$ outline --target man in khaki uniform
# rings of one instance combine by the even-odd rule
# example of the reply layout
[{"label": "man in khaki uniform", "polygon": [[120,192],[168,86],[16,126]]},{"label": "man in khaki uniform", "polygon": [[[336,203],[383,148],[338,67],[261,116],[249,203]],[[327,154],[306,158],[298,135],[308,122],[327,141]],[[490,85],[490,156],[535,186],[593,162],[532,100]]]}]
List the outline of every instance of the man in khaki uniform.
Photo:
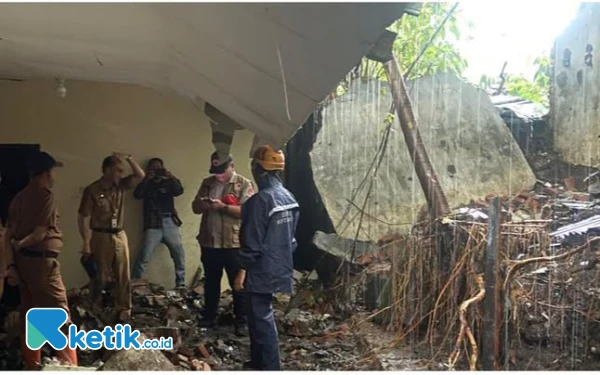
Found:
[{"label": "man in khaki uniform", "polygon": [[[126,234],[123,228],[125,191],[131,189],[145,177],[144,171],[130,155],[126,156],[116,153],[104,159],[102,166],[103,176],[85,189],[80,203],[78,224],[83,243],[82,252],[84,256],[93,256],[97,264],[98,272],[96,279],[92,281],[90,293],[93,301],[98,305],[101,301],[102,293],[111,277],[114,281],[114,305],[117,322],[124,322],[129,320],[132,306],[131,297],[130,271],[128,242]],[[132,175],[122,178],[124,172],[122,158],[126,159],[133,171]]]},{"label": "man in khaki uniform", "polygon": [[[212,175],[203,181],[192,204],[193,212],[202,216],[200,231],[197,238],[201,248],[201,259],[205,273],[205,313],[199,325],[206,327],[212,327],[216,321],[220,296],[220,286],[224,268],[227,274],[229,283],[233,290],[234,279],[240,270],[238,255],[240,246],[239,237],[239,230],[241,222],[241,205],[254,193],[252,182],[248,179],[235,173],[232,155],[222,158],[216,151],[211,157],[211,166],[209,171]],[[246,308],[245,295],[240,292],[234,291],[234,311],[236,322],[235,326],[236,334],[243,336],[246,332]]]},{"label": "man in khaki uniform", "polygon": [[[41,350],[30,350],[25,343],[25,317],[28,310],[34,307],[43,308],[61,308],[69,312],[65,287],[63,283],[57,258],[63,247],[62,233],[58,227],[58,215],[55,197],[51,189],[54,184],[54,169],[63,165],[44,152],[34,154],[29,164],[31,179],[28,185],[16,195],[10,204],[4,243],[9,279],[18,279],[21,298],[21,349],[26,370],[38,369],[41,365]],[[77,365],[76,351],[67,347],[57,352],[58,359],[73,365]],[[68,322],[63,327],[65,335],[68,335]]]}]

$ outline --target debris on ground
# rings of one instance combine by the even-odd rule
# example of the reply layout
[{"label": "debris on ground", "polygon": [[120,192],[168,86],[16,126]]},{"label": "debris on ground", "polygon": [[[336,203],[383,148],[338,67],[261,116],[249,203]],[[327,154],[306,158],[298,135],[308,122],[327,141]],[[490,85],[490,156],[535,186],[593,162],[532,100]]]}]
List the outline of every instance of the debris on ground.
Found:
[{"label": "debris on ground", "polygon": [[[593,341],[600,332],[598,308],[600,304],[600,290],[597,286],[600,243],[600,201],[587,192],[581,192],[573,178],[565,178],[562,185],[539,181],[533,189],[510,196],[501,196],[501,231],[498,252],[500,270],[498,280],[500,290],[508,289],[501,318],[509,337],[502,340],[509,355],[498,367],[507,370],[584,370],[598,367],[600,342]],[[489,202],[497,195],[491,195],[454,210],[448,217],[416,225],[410,236],[398,239],[391,261],[394,272],[390,278],[385,261],[377,261],[367,269],[366,305],[378,312],[371,315],[373,322],[378,318],[391,330],[398,333],[423,358],[429,358],[431,369],[472,369],[480,366],[472,352],[479,349],[482,325],[482,307],[476,295],[483,295],[477,278],[482,276],[487,242],[487,227],[490,213]],[[466,310],[460,312],[465,301],[470,301]],[[465,331],[475,339],[463,336]],[[404,361],[407,355],[400,355]]]},{"label": "debris on ground", "polygon": [[[273,298],[283,369],[299,371],[364,370],[440,370],[478,368],[477,359],[465,354],[473,352],[473,342],[461,337],[459,333],[468,329],[475,341],[480,340],[482,328],[481,304],[476,302],[461,312],[460,307],[479,293],[491,200],[497,196],[492,194],[455,209],[445,218],[418,223],[409,234],[389,233],[373,243],[317,232],[313,242],[336,268],[338,284],[328,290],[319,280],[309,279],[310,274],[299,275],[293,295],[277,294]],[[600,200],[580,187],[574,178],[565,178],[561,185],[539,180],[531,190],[501,197],[500,280],[508,289],[502,316],[509,335],[502,369],[525,370],[582,370],[596,368],[600,359],[600,312],[600,289],[597,284],[600,246]],[[239,371],[249,358],[249,338],[234,335],[233,295],[230,289],[223,292],[219,305],[218,325],[210,329],[199,328],[198,322],[203,312],[204,287],[200,269],[191,287],[171,290],[139,279],[132,283],[133,310],[130,324],[146,338],[171,337],[174,346],[161,351],[79,351],[79,369],[63,365],[54,358],[55,353],[45,347],[43,370],[84,370],[125,371],[138,370]],[[82,330],[101,330],[112,322],[113,312],[92,306],[85,286],[68,291],[72,321]],[[14,310],[2,312],[3,322],[0,333],[0,369],[20,370],[19,311]],[[458,356],[453,356],[455,346],[459,348]]]},{"label": "debris on ground", "polygon": [[[105,361],[102,370],[124,370],[130,368],[159,369],[164,370],[173,369],[189,371],[238,371],[243,369],[243,363],[249,360],[249,337],[237,337],[234,333],[233,297],[230,289],[223,292],[219,307],[218,325],[211,329],[199,328],[198,321],[202,315],[203,299],[201,284],[192,289],[169,290],[139,279],[133,286],[133,307],[131,323],[133,329],[139,329],[147,338],[172,337],[174,344],[172,350],[162,350],[158,362],[147,361],[143,357],[105,351],[88,351],[80,353],[80,365],[93,367],[101,360]],[[311,285],[310,291],[298,290],[293,309],[291,295],[275,294],[273,303],[280,340],[282,366],[287,370],[311,371],[318,370],[367,370],[376,368],[372,361],[363,362],[363,354],[357,347],[358,334],[350,330],[347,322],[323,311],[322,297],[316,297],[322,290]],[[71,293],[70,306],[75,324],[86,329],[94,329],[104,326],[111,313],[107,310],[99,312],[90,305],[83,288]],[[138,365],[139,360],[145,362],[144,368]]]},{"label": "debris on ground", "polygon": [[[175,365],[159,350],[121,350],[114,353],[103,366],[99,368],[99,371],[172,371],[176,369]],[[149,338],[143,334],[141,334],[138,340],[140,343]]]}]

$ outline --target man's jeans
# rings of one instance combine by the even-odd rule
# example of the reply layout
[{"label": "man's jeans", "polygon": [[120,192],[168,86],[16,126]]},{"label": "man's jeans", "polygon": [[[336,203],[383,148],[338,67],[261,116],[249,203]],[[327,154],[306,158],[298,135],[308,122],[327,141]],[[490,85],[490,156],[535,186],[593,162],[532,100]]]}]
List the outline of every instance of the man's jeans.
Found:
[{"label": "man's jeans", "polygon": [[146,267],[156,248],[161,242],[165,244],[169,250],[170,255],[174,262],[176,279],[175,280],[176,286],[185,286],[185,252],[182,244],[182,240],[179,227],[175,223],[172,218],[167,217],[163,219],[163,227],[158,229],[147,229],[144,233],[143,245],[139,253],[133,268],[132,275],[132,279],[140,279],[143,275]]},{"label": "man's jeans", "polygon": [[[240,266],[237,259],[239,252],[239,248],[213,248],[201,247],[201,260],[205,274],[205,308],[204,319],[209,320],[216,320],[218,313],[219,303],[221,296],[221,281],[224,269],[227,275],[230,287],[233,289],[235,279],[240,270]],[[246,293],[243,292],[233,291],[234,315],[236,324],[245,324],[247,320],[247,312]]]}]

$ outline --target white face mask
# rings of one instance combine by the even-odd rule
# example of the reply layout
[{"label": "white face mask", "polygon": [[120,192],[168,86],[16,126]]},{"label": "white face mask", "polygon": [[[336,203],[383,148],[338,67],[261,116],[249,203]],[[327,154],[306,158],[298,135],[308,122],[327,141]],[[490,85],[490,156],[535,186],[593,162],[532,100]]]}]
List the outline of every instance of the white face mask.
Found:
[{"label": "white face mask", "polygon": [[226,171],[220,174],[216,174],[215,177],[217,180],[218,181],[222,183],[228,182],[231,178],[234,172],[233,173],[233,168],[229,167]]},{"label": "white face mask", "polygon": [[227,181],[228,177],[228,173],[224,173],[215,175],[216,180],[222,183]]}]

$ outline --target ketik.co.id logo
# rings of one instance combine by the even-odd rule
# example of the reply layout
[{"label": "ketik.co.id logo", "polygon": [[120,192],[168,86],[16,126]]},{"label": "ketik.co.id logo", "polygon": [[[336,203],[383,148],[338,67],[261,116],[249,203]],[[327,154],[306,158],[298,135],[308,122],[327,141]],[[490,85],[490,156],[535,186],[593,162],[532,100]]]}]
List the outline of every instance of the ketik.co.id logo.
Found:
[{"label": "ketik.co.id logo", "polygon": [[81,331],[73,323],[68,328],[68,337],[60,330],[68,318],[67,312],[60,308],[33,308],[26,313],[26,345],[33,350],[39,349],[46,343],[50,344],[55,350],[63,350],[67,345],[72,349],[86,349],[97,350],[103,348],[110,350],[133,349],[156,349],[167,350],[173,348],[173,338],[147,339],[140,343],[138,339],[141,333],[137,330],[132,330],[129,324],[116,325],[115,329],[108,326],[101,332],[97,330]]},{"label": "ketik.co.id logo", "polygon": [[45,343],[49,343],[55,350],[63,350],[68,344],[68,340],[66,336],[60,329],[67,321],[68,315],[64,309],[56,308],[33,308],[28,311],[26,315],[26,344],[29,349],[36,350],[41,348]]}]

